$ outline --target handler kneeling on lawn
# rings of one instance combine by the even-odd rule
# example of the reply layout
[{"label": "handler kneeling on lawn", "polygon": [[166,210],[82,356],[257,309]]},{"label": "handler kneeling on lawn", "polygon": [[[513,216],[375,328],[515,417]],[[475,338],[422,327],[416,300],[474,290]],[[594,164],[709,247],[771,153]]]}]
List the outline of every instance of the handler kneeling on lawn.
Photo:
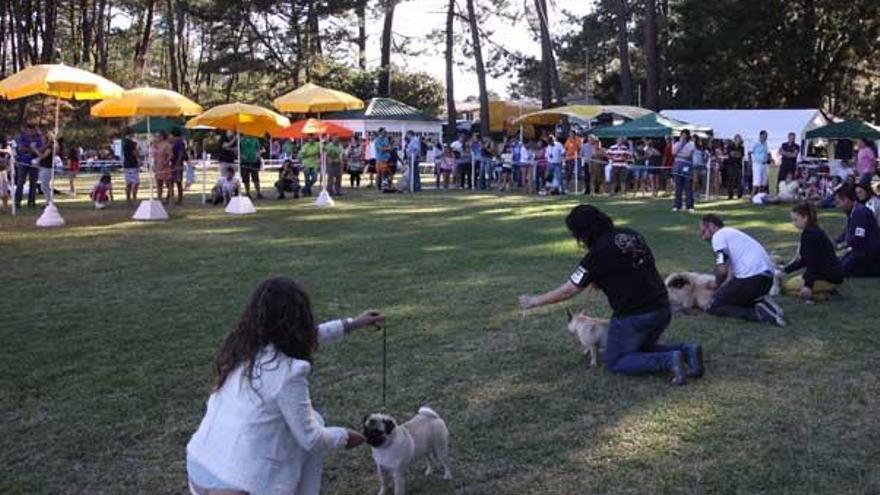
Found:
[{"label": "handler kneeling on lawn", "polygon": [[253,293],[238,323],[228,334],[214,361],[214,389],[208,401],[206,414],[187,447],[187,467],[190,491],[194,495],[319,495],[323,460],[332,450],[357,447],[366,441],[359,432],[337,427],[326,427],[322,418],[312,407],[309,390],[312,353],[322,344],[339,340],[352,330],[380,323],[384,318],[379,312],[368,311],[353,319],[337,320],[315,325],[309,297],[299,284],[287,277],[275,277],[262,282]]},{"label": "handler kneeling on lawn", "polygon": [[632,375],[665,371],[673,373],[673,385],[683,385],[688,377],[697,378],[703,375],[702,348],[696,344],[661,345],[657,342],[671,320],[668,293],[657,271],[652,253],[645,240],[638,232],[623,228],[615,228],[611,219],[595,207],[588,205],[579,205],[572,210],[566,219],[566,225],[580,246],[586,246],[589,250],[569,280],[557,289],[539,296],[523,295],[518,299],[522,309],[559,303],[575,296],[592,284],[605,293],[613,310],[605,355],[605,365],[612,372]]}]

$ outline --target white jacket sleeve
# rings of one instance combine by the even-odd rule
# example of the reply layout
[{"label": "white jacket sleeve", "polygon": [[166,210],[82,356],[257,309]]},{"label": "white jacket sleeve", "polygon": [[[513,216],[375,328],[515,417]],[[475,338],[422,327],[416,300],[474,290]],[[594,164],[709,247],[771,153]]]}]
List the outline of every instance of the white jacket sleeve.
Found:
[{"label": "white jacket sleeve", "polygon": [[342,448],[348,440],[348,433],[344,428],[334,427],[326,427],[312,407],[309,394],[308,383],[308,375],[311,367],[308,363],[301,361],[295,361],[291,367],[291,373],[286,379],[277,397],[277,401],[286,422],[297,443],[306,451],[318,454]]},{"label": "white jacket sleeve", "polygon": [[327,344],[341,340],[344,335],[344,328],[342,320],[335,320],[323,323],[318,326],[318,340],[320,344]]}]

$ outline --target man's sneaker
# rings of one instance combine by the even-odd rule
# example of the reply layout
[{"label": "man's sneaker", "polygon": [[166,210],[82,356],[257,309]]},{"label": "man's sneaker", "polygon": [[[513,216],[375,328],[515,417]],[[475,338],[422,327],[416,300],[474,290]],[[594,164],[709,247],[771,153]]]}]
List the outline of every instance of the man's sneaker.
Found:
[{"label": "man's sneaker", "polygon": [[755,307],[759,320],[765,322],[771,323],[781,327],[785,327],[786,323],[782,315],[776,312],[773,306],[762,300]]},{"label": "man's sneaker", "polygon": [[702,347],[698,344],[689,343],[683,346],[684,354],[688,368],[687,376],[690,378],[699,378],[704,375],[703,352]]},{"label": "man's sneaker", "polygon": [[678,208],[673,208],[672,211],[674,212],[678,212],[681,210]]},{"label": "man's sneaker", "polygon": [[678,386],[686,384],[687,378],[685,360],[682,352],[678,351],[672,351],[672,354],[670,366],[670,370],[673,374],[673,378],[670,384]]},{"label": "man's sneaker", "polygon": [[694,208],[690,208],[689,210],[688,208],[688,212],[692,214],[695,213],[695,209]]},{"label": "man's sneaker", "polygon": [[768,295],[761,298],[761,302],[763,302],[773,308],[774,312],[780,315],[780,316],[784,316],[784,309],[770,296]]}]

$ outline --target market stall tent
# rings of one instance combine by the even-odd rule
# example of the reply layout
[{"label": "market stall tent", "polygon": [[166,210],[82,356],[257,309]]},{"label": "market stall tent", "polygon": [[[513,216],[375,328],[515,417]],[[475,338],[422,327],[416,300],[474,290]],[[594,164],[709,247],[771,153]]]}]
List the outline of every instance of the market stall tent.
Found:
[{"label": "market stall tent", "polygon": [[372,98],[364,109],[329,113],[323,116],[322,120],[336,124],[352,130],[357,135],[363,136],[375,134],[380,128],[385,128],[388,134],[396,140],[400,140],[406,132],[411,131],[432,142],[437,142],[441,139],[443,122],[439,119],[429,115],[415,108],[393,99],[387,98]]},{"label": "market stall tent", "polygon": [[687,129],[693,133],[705,134],[712,130],[708,127],[699,126],[684,122],[655,113],[651,113],[618,126],[603,126],[592,129],[590,133],[600,138],[615,138],[619,137],[638,138],[656,138],[677,135],[683,130]]},{"label": "market stall tent", "polygon": [[766,130],[768,134],[768,147],[774,155],[786,140],[788,132],[795,132],[798,143],[807,139],[806,133],[814,129],[826,125],[830,122],[819,109],[737,109],[733,110],[717,109],[683,109],[681,110],[662,110],[661,115],[702,126],[711,127],[714,138],[731,139],[738,134],[743,138],[747,151],[757,141],[760,130]]},{"label": "market stall tent", "polygon": [[828,125],[814,129],[806,133],[806,139],[857,139],[880,140],[880,127],[863,121],[854,119]]}]

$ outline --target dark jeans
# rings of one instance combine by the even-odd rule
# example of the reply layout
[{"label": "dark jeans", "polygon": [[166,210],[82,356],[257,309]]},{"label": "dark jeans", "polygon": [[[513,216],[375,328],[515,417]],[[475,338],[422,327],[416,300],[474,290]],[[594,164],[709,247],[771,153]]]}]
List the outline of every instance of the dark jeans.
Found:
[{"label": "dark jeans", "polygon": [[733,199],[735,193],[737,198],[741,198],[743,194],[742,175],[742,169],[740,165],[736,164],[733,164],[725,167],[724,181],[729,199]]},{"label": "dark jeans", "polygon": [[286,179],[280,179],[275,183],[275,187],[278,193],[279,197],[284,197],[284,192],[294,192],[295,197],[299,198],[299,192],[300,188],[298,180]]},{"label": "dark jeans", "polygon": [[308,196],[312,196],[312,186],[316,183],[317,179],[317,170],[314,168],[306,168],[304,171],[305,184],[303,190],[303,195]]},{"label": "dark jeans", "polygon": [[673,167],[674,187],[674,208],[678,209],[682,209],[682,194],[684,193],[686,197],[686,205],[687,209],[694,209],[694,198],[692,170],[693,166],[690,162],[676,160]]},{"label": "dark jeans", "polygon": [[880,277],[880,256],[871,256],[864,253],[854,252],[850,251],[841,258],[844,277],[848,278],[869,277]]},{"label": "dark jeans", "polygon": [[459,184],[462,189],[466,188],[470,189],[472,185],[471,183],[472,169],[472,165],[470,161],[466,162],[459,162],[458,166],[459,170]]},{"label": "dark jeans", "polygon": [[16,181],[16,187],[14,199],[16,208],[20,208],[23,195],[23,187],[26,180],[29,184],[28,201],[28,206],[35,206],[36,200],[37,187],[36,186],[39,174],[38,168],[33,166],[18,163],[15,165]]},{"label": "dark jeans", "polygon": [[754,307],[759,299],[769,294],[773,284],[773,276],[768,275],[758,275],[743,279],[733,278],[724,283],[717,289],[708,309],[708,313],[719,317],[736,318],[752,321],[761,321]]},{"label": "dark jeans", "polygon": [[672,352],[684,350],[682,344],[663,345],[656,343],[671,321],[671,313],[669,307],[632,316],[615,316],[610,321],[607,345],[605,352],[605,367],[615,373],[633,375],[669,370],[672,362]]},{"label": "dark jeans", "polygon": [[351,171],[350,173],[349,171],[350,179],[350,187],[353,188],[357,187],[359,188],[361,184],[361,178],[362,172],[358,171],[358,172]]}]

